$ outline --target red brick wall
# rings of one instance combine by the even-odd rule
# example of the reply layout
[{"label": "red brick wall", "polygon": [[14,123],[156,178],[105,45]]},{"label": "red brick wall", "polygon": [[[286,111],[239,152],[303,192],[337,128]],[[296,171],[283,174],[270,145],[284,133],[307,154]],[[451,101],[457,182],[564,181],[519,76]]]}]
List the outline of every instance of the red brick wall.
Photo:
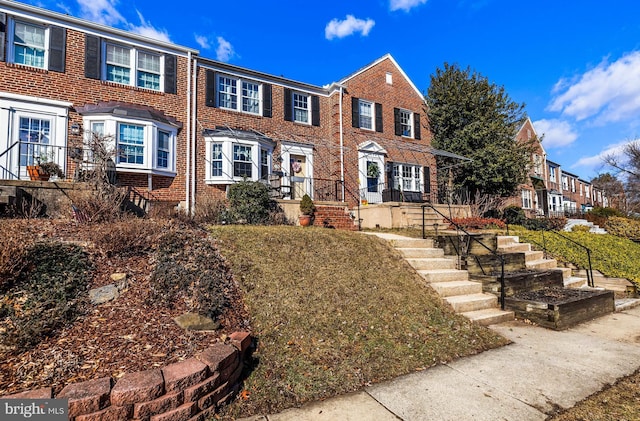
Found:
[{"label": "red brick wall", "polygon": [[[434,193],[437,189],[435,157],[429,153],[419,152],[408,149],[414,146],[428,147],[431,143],[431,135],[427,127],[427,120],[423,96],[419,95],[390,59],[386,58],[377,64],[358,74],[346,81],[346,92],[343,99],[342,107],[344,130],[345,160],[345,179],[348,190],[357,193],[359,189],[358,180],[358,145],[369,140],[377,141],[388,153],[384,161],[428,166],[431,168],[431,189]],[[382,104],[383,120],[383,133],[352,127],[352,101],[353,97]],[[417,140],[395,135],[394,122],[394,108],[403,108],[420,114],[421,134],[421,139]],[[386,72],[392,73],[392,86],[386,83]],[[338,127],[338,112],[334,116],[334,126]],[[333,99],[337,104],[339,95],[335,94]]]},{"label": "red brick wall", "polygon": [[[162,111],[167,115],[186,125],[187,83],[187,70],[189,65],[187,57],[178,56],[176,72],[178,94],[170,94],[86,78],[84,74],[84,66],[85,34],[79,30],[67,29],[66,60],[64,73],[43,70],[4,62],[0,62],[0,91],[29,96],[71,102],[74,107],[106,101],[119,101],[133,104],[149,106]],[[165,180],[157,184],[160,188],[154,188],[153,194],[165,200],[184,200],[185,188],[186,126],[177,135],[177,160],[176,164],[177,176],[169,181]],[[124,183],[135,182],[137,187],[147,188],[147,177],[132,177],[123,176]],[[72,109],[69,113],[69,125],[76,123],[82,127],[82,117]],[[82,135],[71,135],[67,127],[69,146],[78,145],[82,143]]]}]

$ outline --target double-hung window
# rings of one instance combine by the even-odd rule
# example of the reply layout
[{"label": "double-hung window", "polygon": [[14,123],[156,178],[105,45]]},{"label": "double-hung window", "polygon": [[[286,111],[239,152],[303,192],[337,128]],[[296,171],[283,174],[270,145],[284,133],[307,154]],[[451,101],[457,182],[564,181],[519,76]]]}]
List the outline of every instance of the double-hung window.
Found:
[{"label": "double-hung window", "polygon": [[402,136],[409,137],[413,137],[413,123],[412,112],[405,110],[400,110],[399,114],[400,116],[400,124],[401,128]]},{"label": "double-hung window", "polygon": [[360,100],[358,105],[359,109],[359,127],[366,129],[373,130],[373,103],[364,100]]},{"label": "double-hung window", "polygon": [[261,148],[260,151],[260,178],[266,180],[269,174],[269,152],[267,149]]},{"label": "double-hung window", "polygon": [[157,91],[161,91],[162,72],[163,62],[161,55],[131,47],[117,44],[105,43],[105,80],[121,84]]},{"label": "double-hung window", "polygon": [[162,130],[158,130],[157,153],[157,167],[160,168],[165,168],[165,169],[169,167],[170,143],[170,133]]},{"label": "double-hung window", "polygon": [[405,164],[395,164],[394,162],[393,168],[394,187],[400,188],[403,191],[420,191],[421,182],[420,173],[420,166]]},{"label": "double-hung window", "polygon": [[260,114],[259,97],[259,85],[255,83],[244,81],[242,81],[242,111],[254,114]]},{"label": "double-hung window", "polygon": [[127,85],[131,85],[131,49],[121,46],[111,44],[107,44],[106,53],[106,80]]},{"label": "double-hung window", "polygon": [[252,178],[252,162],[251,158],[252,154],[252,147],[248,145],[234,144],[233,147],[233,173],[234,177],[243,177]]},{"label": "double-hung window", "polygon": [[556,167],[549,165],[549,180],[552,182],[556,182]]},{"label": "double-hung window", "polygon": [[293,95],[293,117],[294,121],[302,123],[309,123],[309,96],[305,94],[294,92]]},{"label": "double-hung window", "polygon": [[160,57],[159,55],[141,51],[138,51],[138,69],[137,86],[143,88],[159,91],[160,90],[161,68]]},{"label": "double-hung window", "polygon": [[118,154],[118,163],[122,163],[144,165],[145,148],[144,145],[144,126],[130,124],[118,123],[118,139],[117,137],[119,153]]},{"label": "double-hung window", "polygon": [[211,143],[211,177],[221,177],[223,174],[223,158],[222,149],[223,145],[220,143]]},{"label": "double-hung window", "polygon": [[13,39],[14,59],[14,63],[41,68],[45,68],[46,59],[47,29],[43,26],[19,21],[15,21],[14,35]]},{"label": "double-hung window", "polygon": [[220,76],[219,80],[218,93],[218,103],[221,108],[225,108],[229,109],[236,110],[238,102],[237,99],[237,80],[229,77]]},{"label": "double-hung window", "polygon": [[525,209],[531,209],[532,207],[532,195],[530,190],[525,190],[523,189],[521,194],[522,200],[522,208]]}]

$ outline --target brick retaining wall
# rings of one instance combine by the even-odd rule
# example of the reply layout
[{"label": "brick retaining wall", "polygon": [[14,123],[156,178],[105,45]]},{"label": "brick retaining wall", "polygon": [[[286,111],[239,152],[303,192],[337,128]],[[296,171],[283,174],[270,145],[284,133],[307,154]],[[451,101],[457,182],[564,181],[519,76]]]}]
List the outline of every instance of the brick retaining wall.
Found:
[{"label": "brick retaining wall", "polygon": [[217,344],[203,351],[192,358],[160,368],[139,372],[127,373],[114,383],[113,379],[108,377],[70,384],[54,396],[52,387],[28,391],[2,397],[2,399],[37,399],[66,398],[69,402],[69,421],[105,421],[138,420],[161,421],[204,421],[212,417],[220,406],[228,402],[238,392],[245,359],[252,340],[249,332],[235,332],[230,336],[231,344]]}]

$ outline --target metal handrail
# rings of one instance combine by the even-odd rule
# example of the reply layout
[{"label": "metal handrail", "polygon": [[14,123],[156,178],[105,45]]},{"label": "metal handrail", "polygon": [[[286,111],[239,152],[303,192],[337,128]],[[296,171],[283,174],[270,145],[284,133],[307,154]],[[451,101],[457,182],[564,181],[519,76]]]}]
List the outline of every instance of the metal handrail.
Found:
[{"label": "metal handrail", "polygon": [[545,231],[553,233],[565,239],[578,246],[583,248],[587,252],[588,268],[586,269],[587,277],[587,283],[590,288],[595,286],[594,282],[592,265],[591,258],[591,250],[586,246],[566,236],[555,230],[543,229],[542,232],[543,244],[544,244],[543,248],[545,252],[547,252],[545,239],[544,238],[544,233]]},{"label": "metal handrail", "polygon": [[[449,217],[443,214],[443,213],[436,209],[434,205],[430,203],[421,204],[423,221],[422,228],[422,239],[426,238],[425,221],[425,208],[429,207],[456,228],[456,230],[461,231],[466,234],[467,237],[475,241],[491,253],[491,254],[499,259],[501,265],[500,282],[501,287],[500,296],[501,309],[505,310],[505,299],[506,295],[505,286],[504,270],[505,264],[504,257],[472,235]],[[461,257],[459,253],[457,257]]]}]

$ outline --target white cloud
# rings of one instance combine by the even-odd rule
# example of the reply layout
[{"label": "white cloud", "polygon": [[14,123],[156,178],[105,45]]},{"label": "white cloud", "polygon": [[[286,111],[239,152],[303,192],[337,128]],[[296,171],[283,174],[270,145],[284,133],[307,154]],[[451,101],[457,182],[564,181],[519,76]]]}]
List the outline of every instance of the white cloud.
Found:
[{"label": "white cloud", "polygon": [[77,0],[80,7],[80,17],[97,23],[112,26],[126,22],[124,18],[116,9],[117,0]]},{"label": "white cloud", "polygon": [[155,40],[167,42],[171,42],[168,32],[164,29],[158,29],[152,26],[150,22],[146,21],[143,16],[139,11],[136,11],[140,20],[140,25],[138,26],[131,24],[128,25],[130,30],[135,33],[151,38]]},{"label": "white cloud", "polygon": [[620,121],[636,118],[640,110],[640,51],[636,51],[623,56],[612,64],[605,60],[597,66],[571,81],[561,79],[554,88],[553,92],[556,96],[548,107],[550,111],[561,112],[566,116],[572,117],[579,121],[592,117],[597,124]]},{"label": "white cloud", "polygon": [[571,126],[569,122],[557,119],[541,119],[533,123],[535,130],[540,136],[543,136],[543,145],[545,149],[554,148],[558,148],[570,145],[577,139],[578,135]]},{"label": "white cloud", "polygon": [[375,24],[375,21],[371,19],[364,20],[356,18],[352,15],[347,15],[345,20],[339,20],[336,18],[330,21],[325,28],[325,35],[326,39],[330,40],[334,38],[341,38],[352,35],[357,32],[360,32],[362,36],[367,36],[368,34]]},{"label": "white cloud", "polygon": [[209,40],[206,36],[195,34],[194,33],[195,40],[198,45],[203,49],[209,49],[211,48],[211,44]]},{"label": "white cloud", "polygon": [[613,156],[619,159],[623,157],[624,148],[630,143],[638,142],[638,140],[627,141],[629,140],[606,146],[602,151],[595,155],[580,158],[576,163],[571,166],[571,168],[581,167],[596,170],[602,169],[605,165],[604,161],[605,157]]},{"label": "white cloud", "polygon": [[426,0],[390,0],[390,10],[393,11],[399,10],[403,10],[408,12],[411,8],[424,4],[428,1]]},{"label": "white cloud", "polygon": [[231,44],[221,36],[217,37],[218,46],[216,49],[216,56],[219,61],[227,62],[236,55],[236,54]]}]

